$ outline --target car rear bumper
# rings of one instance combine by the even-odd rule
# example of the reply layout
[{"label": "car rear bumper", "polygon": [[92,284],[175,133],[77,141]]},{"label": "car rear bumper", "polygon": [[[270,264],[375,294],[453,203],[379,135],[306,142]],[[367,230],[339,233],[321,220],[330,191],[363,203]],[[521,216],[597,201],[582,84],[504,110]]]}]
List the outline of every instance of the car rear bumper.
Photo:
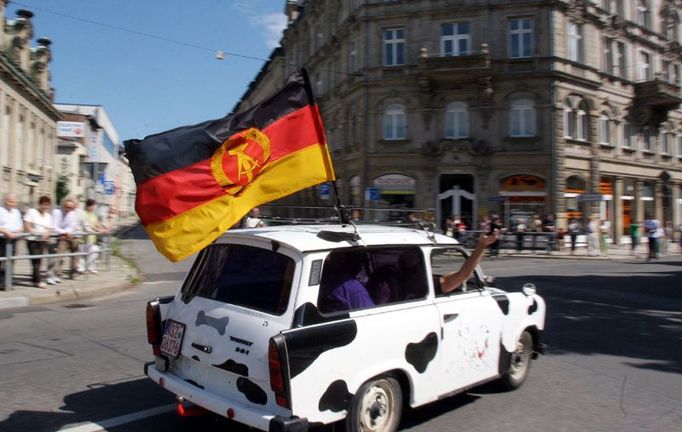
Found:
[{"label": "car rear bumper", "polygon": [[[308,430],[308,422],[305,418],[277,416],[263,410],[259,410],[236,401],[226,399],[208,391],[200,389],[195,386],[172,374],[162,372],[156,368],[154,362],[144,364],[144,372],[151,379],[165,389],[195,404],[215,413],[251,427],[265,431],[282,432],[296,432]],[[228,416],[228,409],[232,415]]]}]

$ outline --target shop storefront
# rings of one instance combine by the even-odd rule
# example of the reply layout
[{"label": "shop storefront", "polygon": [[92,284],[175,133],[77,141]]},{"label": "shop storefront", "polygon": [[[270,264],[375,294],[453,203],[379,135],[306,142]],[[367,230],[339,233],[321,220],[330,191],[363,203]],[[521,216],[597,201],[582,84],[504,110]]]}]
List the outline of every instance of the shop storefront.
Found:
[{"label": "shop storefront", "polygon": [[547,214],[547,193],[545,180],[537,176],[529,175],[512,175],[501,180],[499,190],[499,196],[504,199],[501,205],[501,211],[505,225],[510,228],[516,225],[519,220],[523,220],[526,224],[529,219],[535,215],[542,217]]},{"label": "shop storefront", "polygon": [[599,191],[602,196],[599,206],[600,207],[599,214],[602,225],[606,225],[608,228],[608,234],[610,238],[613,232],[614,220],[615,209],[614,208],[614,183],[612,178],[603,176],[600,179]]},{"label": "shop storefront", "polygon": [[379,206],[387,208],[398,208],[403,209],[414,208],[415,202],[416,181],[414,178],[401,174],[394,174],[381,175],[374,179],[372,183],[373,187],[377,189],[379,193]]},{"label": "shop storefront", "polygon": [[636,222],[635,203],[635,180],[630,178],[625,178],[623,181],[623,194],[620,196],[622,213],[622,229],[621,234],[628,237],[630,233],[630,225],[634,222]]},{"label": "shop storefront", "polygon": [[571,176],[566,179],[566,184],[564,194],[566,212],[565,217],[567,221],[574,219],[581,221],[586,210],[586,202],[578,200],[578,197],[586,193],[587,189],[585,180],[577,176]]}]

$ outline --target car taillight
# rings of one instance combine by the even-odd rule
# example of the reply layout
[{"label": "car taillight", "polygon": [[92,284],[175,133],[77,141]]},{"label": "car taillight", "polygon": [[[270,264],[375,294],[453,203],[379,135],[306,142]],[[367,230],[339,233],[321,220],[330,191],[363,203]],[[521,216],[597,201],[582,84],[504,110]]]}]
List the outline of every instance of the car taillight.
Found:
[{"label": "car taillight", "polygon": [[289,392],[288,385],[288,370],[286,362],[283,359],[283,354],[285,349],[283,337],[280,334],[270,339],[268,351],[268,358],[271,390],[275,393],[276,403],[285,408],[290,408]]},{"label": "car taillight", "polygon": [[159,356],[160,352],[159,350],[162,338],[160,309],[158,300],[154,300],[147,303],[146,312],[146,320],[148,343],[152,345],[154,354]]}]

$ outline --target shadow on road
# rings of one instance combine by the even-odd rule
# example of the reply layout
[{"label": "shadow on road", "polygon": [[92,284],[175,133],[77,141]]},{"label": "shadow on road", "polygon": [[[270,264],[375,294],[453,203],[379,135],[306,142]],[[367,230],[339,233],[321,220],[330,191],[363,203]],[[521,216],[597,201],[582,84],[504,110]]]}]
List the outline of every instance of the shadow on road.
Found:
[{"label": "shadow on road", "polygon": [[14,412],[5,420],[0,422],[0,431],[7,432],[30,432],[56,431],[67,425],[102,420],[172,403],[174,399],[171,394],[165,391],[146,377],[136,380],[112,384],[98,383],[89,385],[87,390],[67,395],[64,399],[64,405],[59,409],[63,412],[54,412],[19,410]]},{"label": "shadow on road", "polygon": [[545,338],[550,354],[600,354],[618,356],[628,359],[628,366],[673,373],[682,373],[682,269],[678,270],[670,267],[682,267],[682,262],[663,262],[665,267],[654,264],[644,265],[626,274],[622,274],[534,276],[498,278],[500,288],[517,287],[528,281],[535,283],[548,305]]}]

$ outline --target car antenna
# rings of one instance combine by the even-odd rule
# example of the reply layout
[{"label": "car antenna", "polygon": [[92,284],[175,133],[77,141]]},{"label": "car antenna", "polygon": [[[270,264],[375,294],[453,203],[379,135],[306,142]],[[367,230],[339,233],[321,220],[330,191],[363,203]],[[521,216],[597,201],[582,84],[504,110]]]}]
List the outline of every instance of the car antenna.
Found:
[{"label": "car antenna", "polygon": [[336,180],[332,181],[332,185],[334,192],[336,198],[334,208],[338,213],[339,217],[342,227],[345,227],[347,225],[352,225],[354,232],[354,240],[359,240],[360,236],[358,232],[356,224],[351,220],[345,207],[341,202],[340,195],[337,187]]}]

